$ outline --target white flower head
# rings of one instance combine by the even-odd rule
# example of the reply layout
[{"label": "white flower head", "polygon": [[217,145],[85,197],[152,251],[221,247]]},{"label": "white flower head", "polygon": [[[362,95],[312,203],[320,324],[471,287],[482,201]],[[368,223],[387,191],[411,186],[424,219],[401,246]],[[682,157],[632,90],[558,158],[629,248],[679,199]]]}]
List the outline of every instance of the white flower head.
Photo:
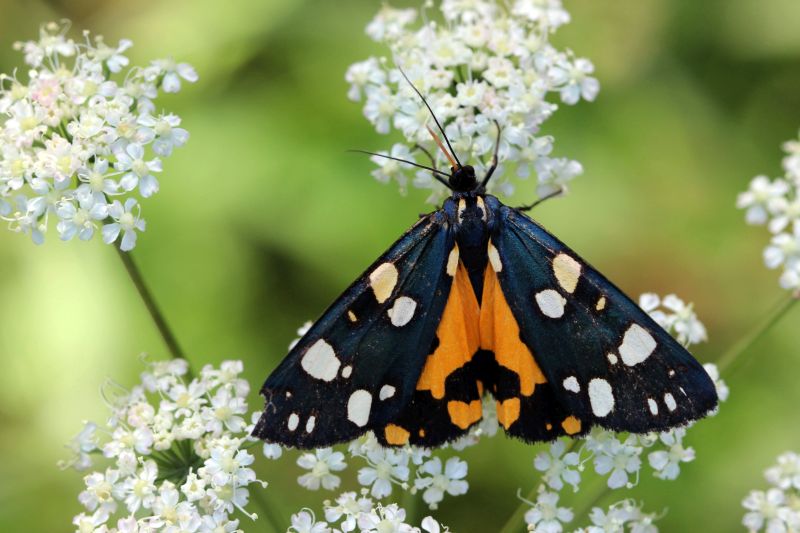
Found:
[{"label": "white flower head", "polygon": [[[488,186],[496,193],[510,194],[514,188],[510,178],[515,175],[523,177],[536,173],[538,196],[565,189],[565,184],[584,171],[576,161],[551,156],[553,139],[539,134],[541,126],[557,109],[556,100],[571,105],[581,100],[594,101],[600,88],[591,62],[555,48],[549,41],[553,32],[570,19],[560,0],[519,0],[507,4],[478,0],[443,0],[437,8],[449,24],[436,24],[425,11],[434,8],[432,3],[423,8],[421,17],[412,9],[382,8],[367,28],[368,35],[389,48],[392,57],[371,58],[352,65],[344,76],[349,85],[348,98],[363,102],[363,113],[378,132],[384,134],[398,129],[405,140],[393,146],[387,155],[448,171],[450,163],[427,132],[428,126],[436,129],[432,118],[401,72],[400,67],[425,97],[446,131],[458,159],[475,167],[479,175],[487,172],[499,126],[502,131],[498,157],[502,165]],[[383,158],[372,157],[380,168],[372,174],[380,181],[395,181],[403,191],[407,185],[433,190],[429,200],[436,203],[446,190],[427,172]]]},{"label": "white flower head", "polygon": [[569,452],[565,454],[566,448],[565,440],[557,440],[550,445],[549,451],[544,451],[537,454],[534,463],[535,468],[543,473],[543,481],[553,490],[560,491],[563,487],[565,483],[571,485],[576,492],[581,480],[579,471],[580,461],[579,455],[574,452]]},{"label": "white flower head", "polygon": [[320,448],[311,453],[302,454],[297,460],[298,466],[309,471],[298,478],[298,483],[305,488],[312,490],[319,490],[321,486],[326,490],[332,490],[337,489],[341,481],[339,477],[333,473],[338,472],[345,469],[347,465],[344,460],[344,454],[338,451],[334,452],[331,448]]},{"label": "white flower head", "polygon": [[122,233],[121,247],[129,251],[135,244],[135,231],[143,231],[144,223],[137,210],[136,221],[119,220],[120,207],[158,193],[159,185],[155,175],[162,171],[162,160],[188,141],[188,132],[180,127],[180,116],[168,113],[153,115],[154,101],[161,92],[176,92],[184,81],[195,82],[198,76],[189,65],[165,60],[155,61],[149,68],[131,67],[126,53],[133,43],[124,39],[114,46],[107,45],[102,38],[85,32],[80,45],[67,37],[69,23],[42,26],[38,40],[15,44],[15,49],[23,52],[28,74],[28,81],[0,73],[0,215],[12,231],[28,234],[36,244],[41,244],[49,224],[54,223],[62,240],[91,240],[98,232],[109,245]]},{"label": "white flower head", "polygon": [[558,505],[559,495],[555,492],[550,492],[544,491],[539,494],[536,502],[531,504],[532,508],[525,513],[525,521],[531,530],[546,533],[562,533],[565,524],[571,522],[573,518],[573,513],[571,509],[560,507]]},{"label": "white flower head", "polygon": [[456,496],[467,493],[469,485],[465,478],[468,471],[468,464],[457,457],[450,457],[445,464],[443,470],[441,459],[437,456],[427,461],[418,469],[414,487],[419,490],[424,489],[423,500],[434,510],[443,499],[445,494]]}]

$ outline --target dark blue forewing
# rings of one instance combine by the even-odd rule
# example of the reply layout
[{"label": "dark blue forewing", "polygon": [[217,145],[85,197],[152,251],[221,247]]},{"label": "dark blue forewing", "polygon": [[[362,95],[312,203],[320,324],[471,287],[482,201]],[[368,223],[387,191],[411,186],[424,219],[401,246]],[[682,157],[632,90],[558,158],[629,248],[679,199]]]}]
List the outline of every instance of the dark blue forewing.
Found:
[{"label": "dark blue forewing", "polygon": [[260,389],[266,400],[266,407],[253,432],[259,438],[289,446],[308,448],[325,446],[353,439],[371,429],[383,429],[411,400],[416,383],[435,337],[435,331],[447,300],[453,278],[447,274],[448,257],[454,246],[454,237],[445,212],[441,209],[423,218],[403,236],[339,297],[297,344]]},{"label": "dark blue forewing", "polygon": [[[560,404],[558,417],[570,415],[579,420],[569,422],[584,432],[594,424],[616,431],[647,432],[683,425],[707,414],[717,406],[717,396],[713,382],[699,363],[676,341],[620,290],[561,242],[525,215],[492,199],[496,222],[491,239],[498,252],[500,285],[520,329],[521,339],[531,350],[547,381],[545,393],[550,397],[537,407],[546,411],[555,400]],[[530,416],[536,405],[530,405],[526,416],[524,401],[523,412],[508,432],[529,440],[541,440],[542,430],[529,426],[541,416]]]}]

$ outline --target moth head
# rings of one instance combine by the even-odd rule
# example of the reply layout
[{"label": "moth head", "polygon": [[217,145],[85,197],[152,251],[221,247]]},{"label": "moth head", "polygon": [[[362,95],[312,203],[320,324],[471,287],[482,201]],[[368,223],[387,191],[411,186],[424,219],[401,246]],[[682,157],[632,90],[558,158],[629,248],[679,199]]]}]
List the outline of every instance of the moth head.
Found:
[{"label": "moth head", "polygon": [[477,181],[474,166],[469,165],[451,167],[451,174],[448,181],[451,188],[456,192],[467,192],[475,190],[478,184]]}]

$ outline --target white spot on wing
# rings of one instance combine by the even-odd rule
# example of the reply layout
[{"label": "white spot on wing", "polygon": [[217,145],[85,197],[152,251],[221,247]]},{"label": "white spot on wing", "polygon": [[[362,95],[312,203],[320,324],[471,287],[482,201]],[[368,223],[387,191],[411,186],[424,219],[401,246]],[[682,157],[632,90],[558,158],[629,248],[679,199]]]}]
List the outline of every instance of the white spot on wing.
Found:
[{"label": "white spot on wing", "polygon": [[673,411],[677,408],[677,404],[672,394],[667,392],[664,396],[664,400],[665,404],[669,410],[669,411]]},{"label": "white spot on wing", "polygon": [[647,401],[648,403],[649,409],[652,415],[658,415],[658,406],[655,400],[650,398],[649,397]]},{"label": "white spot on wing", "polygon": [[563,381],[563,385],[566,390],[576,393],[580,392],[580,385],[578,381],[575,376],[570,376]]},{"label": "white spot on wing", "polygon": [[387,399],[393,397],[396,391],[395,387],[387,384],[382,387],[379,392],[379,399],[382,401]]},{"label": "white spot on wing", "polygon": [[287,422],[287,426],[290,431],[294,431],[297,427],[299,423],[299,416],[295,413],[291,413],[289,417]]},{"label": "white spot on wing", "polygon": [[306,426],[305,428],[307,433],[311,433],[313,430],[315,426],[315,416],[310,416],[307,421]]},{"label": "white spot on wing", "polygon": [[588,389],[589,397],[593,413],[600,418],[607,416],[613,410],[615,402],[611,385],[605,380],[601,378],[594,378],[589,382]]},{"label": "white spot on wing", "polygon": [[302,368],[312,377],[325,381],[331,381],[336,377],[341,363],[337,357],[333,348],[323,339],[318,339],[306,352],[301,361]]},{"label": "white spot on wing", "polygon": [[563,316],[566,302],[565,298],[555,290],[549,289],[540,292],[535,295],[536,302],[544,315],[551,318],[559,318]]},{"label": "white spot on wing", "polygon": [[616,354],[612,353],[608,353],[607,356],[608,360],[610,364],[614,365],[618,363],[618,358]]},{"label": "white spot on wing", "polygon": [[454,278],[457,271],[458,264],[459,260],[459,250],[457,245],[454,246],[449,255],[446,270],[447,274]]},{"label": "white spot on wing", "polygon": [[369,282],[378,303],[383,303],[390,297],[397,283],[398,277],[398,271],[394,264],[389,262],[379,265],[369,276]]},{"label": "white spot on wing", "polygon": [[624,363],[629,366],[633,366],[646,360],[656,348],[656,342],[650,333],[642,327],[637,324],[632,324],[625,333],[622,343],[619,348],[620,355]]},{"label": "white spot on wing", "polygon": [[495,272],[502,272],[502,265],[499,254],[497,250],[493,244],[490,241],[488,244],[488,257],[492,267]]},{"label": "white spot on wing", "polygon": [[368,423],[371,408],[372,396],[369,392],[363,389],[355,390],[350,396],[347,405],[347,416],[349,420],[359,427],[363,427]]},{"label": "white spot on wing", "polygon": [[352,373],[352,366],[348,365],[344,367],[343,367],[341,372],[341,376],[344,378],[349,378]]},{"label": "white spot on wing", "polygon": [[386,311],[391,320],[392,325],[396,327],[400,327],[404,326],[410,322],[414,315],[417,305],[416,301],[409,297],[405,296],[401,296],[396,299],[392,307]]},{"label": "white spot on wing", "polygon": [[560,253],[553,259],[553,268],[554,274],[558,282],[565,291],[569,293],[573,293],[577,286],[581,272],[581,266],[579,262],[565,253]]}]

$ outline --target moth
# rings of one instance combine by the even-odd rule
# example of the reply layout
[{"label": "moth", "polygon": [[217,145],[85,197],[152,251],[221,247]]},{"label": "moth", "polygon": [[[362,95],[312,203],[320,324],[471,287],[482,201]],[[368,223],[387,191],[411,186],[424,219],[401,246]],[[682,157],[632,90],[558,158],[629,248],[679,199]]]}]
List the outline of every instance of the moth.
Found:
[{"label": "moth", "polygon": [[428,128],[451,164],[450,173],[424,166],[453,192],[438,210],[424,216],[385,252],[324,312],[262,385],[266,406],[252,433],[263,440],[300,448],[316,448],[351,440],[371,430],[383,446],[415,445],[432,448],[460,437],[481,420],[484,395],[493,396],[498,421],[507,434],[530,442],[549,441],[564,435],[581,436],[594,426],[640,434],[684,425],[715,410],[718,400],[713,381],[693,357],[616,286],[525,213],[533,207],[511,208],[485,191],[497,165],[500,127],[491,166],[479,182],[474,167],[460,163],[439,121],[419,91],[414,89],[428,108],[447,146]]}]

